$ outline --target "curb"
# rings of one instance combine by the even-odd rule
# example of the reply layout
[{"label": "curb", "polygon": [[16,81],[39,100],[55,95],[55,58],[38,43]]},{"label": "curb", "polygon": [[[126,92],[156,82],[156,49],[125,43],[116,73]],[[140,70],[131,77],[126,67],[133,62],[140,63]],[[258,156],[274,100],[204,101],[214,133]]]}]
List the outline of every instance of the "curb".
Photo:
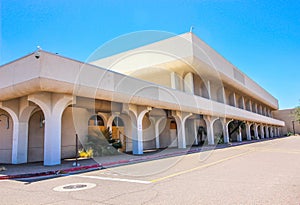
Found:
[{"label": "curb", "polygon": [[66,174],[78,171],[87,170],[92,169],[101,168],[102,166],[98,164],[94,164],[92,165],[83,166],[77,167],[64,169],[52,171],[48,171],[36,173],[23,174],[11,175],[0,176],[0,180],[16,179],[27,178],[37,177],[54,175],[65,174]]}]

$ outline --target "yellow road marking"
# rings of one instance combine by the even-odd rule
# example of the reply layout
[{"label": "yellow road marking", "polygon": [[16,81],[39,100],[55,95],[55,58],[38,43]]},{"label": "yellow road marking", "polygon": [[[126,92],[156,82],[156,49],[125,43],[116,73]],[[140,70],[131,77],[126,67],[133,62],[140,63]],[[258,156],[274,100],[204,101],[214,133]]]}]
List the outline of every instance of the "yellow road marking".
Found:
[{"label": "yellow road marking", "polygon": [[236,158],[247,154],[252,152],[254,151],[247,151],[247,152],[239,154],[229,157],[223,159],[210,163],[202,165],[197,167],[182,171],[176,173],[163,177],[151,180],[152,184],[153,183],[161,181],[178,176],[184,174],[197,170],[208,167],[221,163],[228,160]]}]

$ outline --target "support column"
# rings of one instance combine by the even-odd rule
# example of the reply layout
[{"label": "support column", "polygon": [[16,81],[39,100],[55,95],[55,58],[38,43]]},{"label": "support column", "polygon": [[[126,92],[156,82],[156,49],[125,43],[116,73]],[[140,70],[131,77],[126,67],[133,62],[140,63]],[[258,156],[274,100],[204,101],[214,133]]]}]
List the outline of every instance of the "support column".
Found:
[{"label": "support column", "polygon": [[174,112],[172,114],[176,121],[177,125],[177,130],[178,144],[178,148],[186,148],[186,138],[185,123],[188,117],[189,117],[193,114],[191,113],[184,112],[178,111]]},{"label": "support column", "polygon": [[159,136],[161,132],[160,133],[160,128],[159,126],[162,120],[166,119],[165,118],[164,116],[157,116],[153,117],[150,117],[154,124],[155,128],[155,139],[156,149],[159,149],[160,147],[160,140]]},{"label": "support column", "polygon": [[130,116],[132,124],[132,136],[133,154],[136,155],[142,155],[143,153],[143,124],[142,124],[144,116],[147,112],[151,111],[152,109],[151,107],[141,106],[139,106],[131,104],[123,104],[122,112],[126,113]]},{"label": "support column", "polygon": [[233,97],[234,103],[234,107],[238,107],[236,106],[238,105],[235,92],[233,92]]},{"label": "support column", "polygon": [[66,107],[76,102],[72,95],[59,94],[55,94],[44,92],[40,93],[34,94],[28,96],[28,100],[35,103],[41,108],[44,114],[45,118],[45,123],[44,146],[44,165],[49,166],[56,165],[61,163],[61,128],[62,114]]},{"label": "support column", "polygon": [[12,153],[12,164],[16,164],[27,163],[28,147],[28,123],[30,116],[32,112],[36,107],[37,106],[32,105],[28,102],[26,97],[23,97],[19,99],[16,99],[4,102],[0,102],[0,108],[8,112],[13,120],[13,130]]},{"label": "support column", "polygon": [[263,125],[260,125],[261,137],[261,139],[264,139],[264,129]]},{"label": "support column", "polygon": [[242,100],[242,105],[244,110],[246,110],[246,107],[245,100],[244,96],[241,96]]},{"label": "support column", "polygon": [[249,100],[249,104],[250,108],[249,111],[252,112],[253,112],[252,107],[252,102],[250,98]]},{"label": "support column", "polygon": [[228,127],[229,123],[233,120],[227,120],[226,118],[222,118],[221,121],[223,125],[223,129],[224,141],[225,144],[229,143],[229,134]]},{"label": "support column", "polygon": [[273,126],[271,126],[270,129],[270,137],[273,138],[274,136],[273,130],[274,132]]},{"label": "support column", "polygon": [[250,142],[251,138],[251,132],[250,127],[251,129],[251,123],[250,122],[246,122],[245,124],[246,126],[246,130],[247,140],[249,140]]},{"label": "support column", "polygon": [[208,145],[213,145],[215,144],[214,139],[214,131],[213,124],[215,121],[215,120],[219,119],[218,117],[210,116],[204,116],[204,118],[203,118],[205,121],[207,125],[207,133]]},{"label": "support column", "polygon": [[265,134],[266,138],[269,138],[269,130],[268,126],[265,126],[265,130],[266,130]]},{"label": "support column", "polygon": [[198,145],[199,142],[198,141],[197,134],[198,136],[198,127],[197,122],[198,121],[194,120],[194,133],[195,139],[194,144],[197,145]]},{"label": "support column", "polygon": [[259,139],[258,132],[258,125],[256,124],[254,124],[254,131],[255,139]]},{"label": "support column", "polygon": [[238,131],[239,131],[237,136],[237,140],[238,142],[242,142],[242,134],[241,129],[242,131],[241,126],[239,126]]}]

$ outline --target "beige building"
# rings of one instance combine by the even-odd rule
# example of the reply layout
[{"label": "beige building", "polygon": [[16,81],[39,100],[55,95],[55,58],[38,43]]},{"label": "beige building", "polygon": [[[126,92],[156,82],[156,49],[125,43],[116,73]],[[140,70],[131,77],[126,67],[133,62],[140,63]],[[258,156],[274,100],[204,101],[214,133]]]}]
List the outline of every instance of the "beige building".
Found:
[{"label": "beige building", "polygon": [[273,114],[276,119],[279,119],[285,122],[285,126],[281,128],[281,133],[282,135],[286,135],[289,133],[296,134],[300,134],[300,122],[295,120],[295,118],[294,113],[295,109],[286,109],[282,110],[278,110],[273,112]]},{"label": "beige building", "polygon": [[278,110],[278,101],[270,94],[216,52],[192,33],[187,33],[93,62],[85,63],[40,50],[0,67],[0,163],[10,163],[14,164],[41,161],[46,165],[60,164],[62,158],[75,157],[75,134],[77,133],[83,145],[86,141],[86,137],[97,130],[108,127],[126,146],[124,151],[142,155],[145,149],[161,149],[170,147],[185,148],[189,146],[200,146],[205,143],[212,145],[223,142],[250,140],[280,136],[280,129],[285,123],[273,117],[274,111]]}]

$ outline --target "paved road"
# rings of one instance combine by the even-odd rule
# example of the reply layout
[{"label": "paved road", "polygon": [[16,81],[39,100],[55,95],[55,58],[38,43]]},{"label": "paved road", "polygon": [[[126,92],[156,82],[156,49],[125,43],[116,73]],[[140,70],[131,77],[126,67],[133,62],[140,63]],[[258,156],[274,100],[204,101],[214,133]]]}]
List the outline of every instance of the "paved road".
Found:
[{"label": "paved road", "polygon": [[1,204],[129,204],[232,204],[300,204],[300,137],[294,136],[287,138],[283,138],[251,144],[182,156],[101,170],[87,173],[48,179],[38,179],[23,181],[0,181]]}]

